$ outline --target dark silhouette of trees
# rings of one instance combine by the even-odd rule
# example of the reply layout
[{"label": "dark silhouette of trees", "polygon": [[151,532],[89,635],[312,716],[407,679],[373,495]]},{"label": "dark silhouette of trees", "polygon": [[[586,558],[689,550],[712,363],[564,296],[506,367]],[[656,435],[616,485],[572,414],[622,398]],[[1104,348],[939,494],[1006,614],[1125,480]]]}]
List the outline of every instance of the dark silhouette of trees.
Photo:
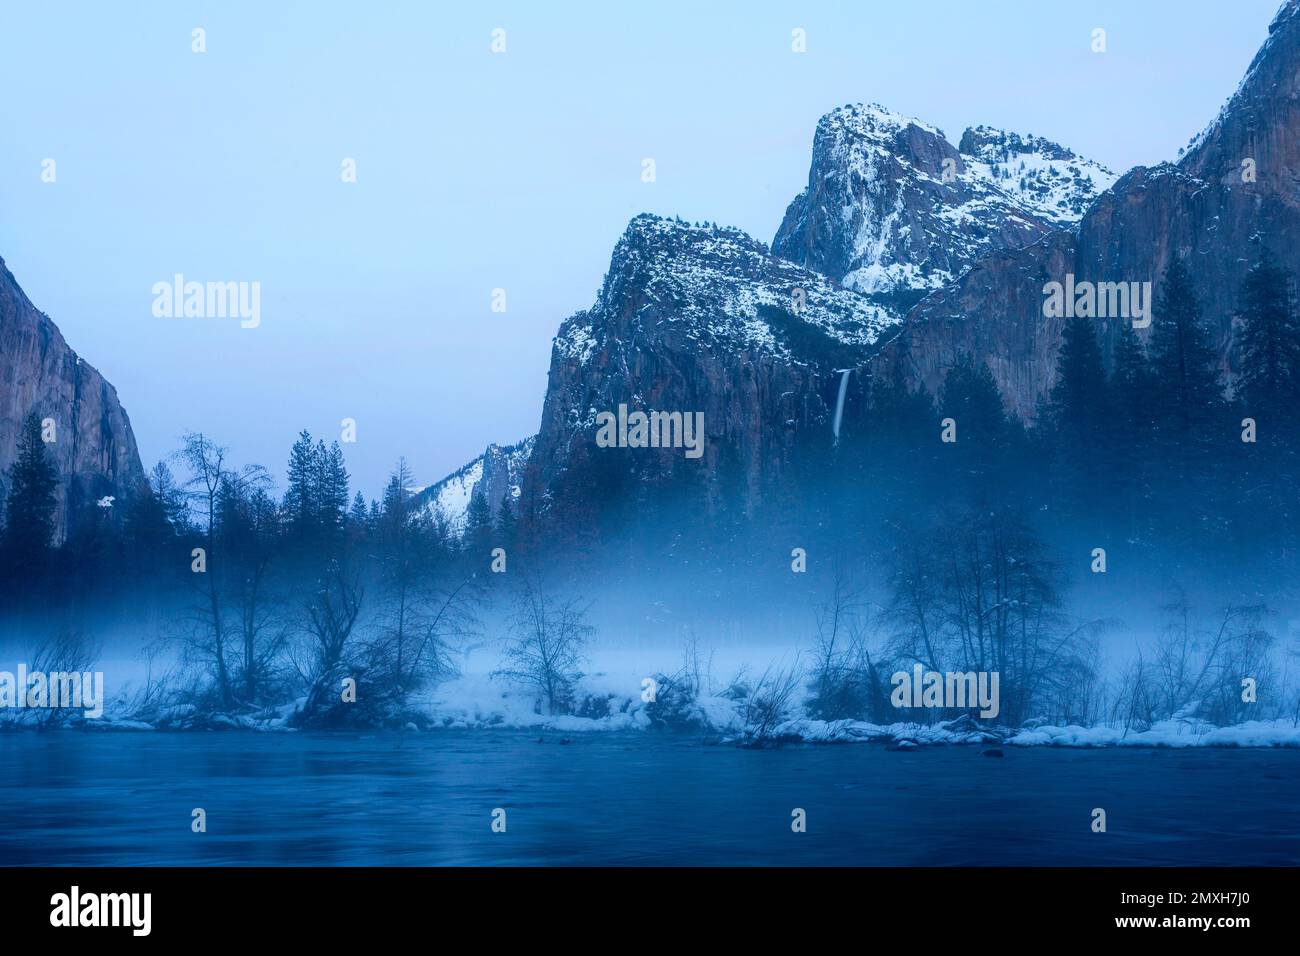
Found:
[{"label": "dark silhouette of trees", "polygon": [[1175,476],[1184,481],[1192,480],[1224,435],[1223,398],[1215,350],[1202,320],[1201,309],[1190,274],[1181,260],[1175,259],[1167,268],[1156,300],[1149,352],[1153,383],[1152,402],[1157,442],[1163,457]]},{"label": "dark silhouette of trees", "polygon": [[1107,438],[1112,415],[1101,353],[1092,320],[1084,317],[1073,317],[1066,322],[1057,362],[1056,380],[1047,402],[1045,427],[1050,430],[1050,442],[1062,491],[1082,500],[1091,507],[1103,493],[1103,479],[1108,462],[1099,452]]},{"label": "dark silhouette of trees", "polygon": [[6,499],[4,534],[0,544],[7,570],[11,574],[22,571],[39,576],[48,569],[54,537],[56,489],[59,481],[56,467],[42,439],[42,423],[34,411],[24,421],[18,444],[17,455],[7,474],[9,491]]}]

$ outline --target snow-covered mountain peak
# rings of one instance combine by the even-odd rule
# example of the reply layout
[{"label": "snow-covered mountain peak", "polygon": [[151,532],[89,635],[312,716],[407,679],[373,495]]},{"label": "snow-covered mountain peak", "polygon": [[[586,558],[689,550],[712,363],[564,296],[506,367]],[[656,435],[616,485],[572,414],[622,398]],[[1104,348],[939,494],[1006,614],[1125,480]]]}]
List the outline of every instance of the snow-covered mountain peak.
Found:
[{"label": "snow-covered mountain peak", "polygon": [[1111,187],[1119,177],[1114,172],[1099,163],[1085,158],[1058,144],[1040,137],[1003,131],[986,125],[966,129],[958,148],[968,169],[976,175],[982,176],[1033,213],[1054,224],[1077,222],[1097,196]]},{"label": "snow-covered mountain peak", "polygon": [[[583,365],[604,346],[610,328],[623,328],[631,317],[631,330],[638,336],[678,335],[699,344],[791,356],[791,339],[800,337],[798,326],[811,326],[831,340],[847,346],[870,346],[898,317],[819,274],[772,255],[767,246],[738,229],[642,214],[634,218],[613,251],[610,267],[594,307],[565,321],[555,341],[559,355]],[[773,312],[786,316],[783,329],[773,328]],[[630,347],[625,335],[620,332],[619,342]]]},{"label": "snow-covered mountain peak", "polygon": [[944,137],[941,130],[921,120],[887,108],[877,103],[856,103],[839,107],[824,115],[818,122],[817,135],[888,143],[911,126],[931,136]]},{"label": "snow-covered mountain peak", "polygon": [[935,126],[873,104],[841,107],[823,116],[817,127],[807,187],[790,205],[772,246],[774,252],[868,295],[899,316],[926,294],[954,280],[990,251],[1026,246],[1062,224],[1077,221],[1096,196],[1115,181],[1114,173],[1047,140],[981,127],[966,131],[960,151]]}]

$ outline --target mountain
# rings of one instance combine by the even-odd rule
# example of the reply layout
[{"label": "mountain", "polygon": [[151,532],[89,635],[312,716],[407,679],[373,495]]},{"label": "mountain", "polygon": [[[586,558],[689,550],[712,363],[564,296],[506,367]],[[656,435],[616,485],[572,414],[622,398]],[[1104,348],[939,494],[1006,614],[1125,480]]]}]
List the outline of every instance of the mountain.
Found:
[{"label": "mountain", "polygon": [[807,187],[790,205],[773,242],[773,253],[819,272],[874,299],[900,316],[924,295],[951,282],[989,252],[1024,247],[1042,238],[1062,223],[1076,221],[1094,198],[1116,180],[1112,172],[1046,140],[979,127],[967,130],[956,148],[933,126],[873,104],[844,106],[823,116],[817,125]]},{"label": "mountain", "polygon": [[[634,218],[617,244],[594,306],[563,321],[553,345],[548,387],[536,444],[524,475],[524,513],[541,518],[558,504],[588,514],[627,491],[677,478],[704,486],[703,497],[715,501],[727,488],[718,476],[727,475],[743,490],[745,508],[753,504],[790,462],[796,440],[811,431],[829,436],[830,408],[838,379],[834,369],[861,364],[898,320],[888,309],[809,270],[772,254],[764,244],[735,229],[696,225],[644,214]],[[703,413],[706,439],[700,460],[689,459],[682,448],[601,448],[594,442],[598,414],[616,412],[621,404],[630,411]]]},{"label": "mountain", "polygon": [[444,519],[453,534],[459,535],[464,529],[469,506],[475,495],[486,495],[495,522],[502,498],[508,494],[516,510],[520,498],[524,467],[534,447],[535,436],[509,446],[490,444],[485,452],[443,479],[414,493],[414,505]]},{"label": "mountain", "polygon": [[55,420],[56,440],[47,446],[61,477],[57,492],[56,534],[61,539],[82,507],[107,495],[122,500],[143,487],[145,480],[130,422],[113,386],[71,349],[54,323],[34,307],[0,258],[0,494],[7,493],[7,471],[14,460],[23,421],[30,412]]},{"label": "mountain", "polygon": [[[1048,141],[981,128],[966,131],[961,152],[932,126],[874,105],[838,108],[818,122],[808,188],[791,204],[771,249],[740,231],[644,215],[634,218],[615,248],[607,276],[592,308],[564,321],[554,341],[549,382],[536,447],[524,476],[524,512],[536,516],[576,509],[579,520],[611,507],[610,499],[644,498],[652,486],[698,484],[713,510],[736,506],[746,512],[787,478],[800,441],[829,443],[841,369],[862,366],[899,328],[908,306],[965,271],[989,251],[1026,246],[1076,217],[1114,178],[1110,172]],[[629,410],[703,412],[707,440],[699,463],[677,449],[600,449],[594,439],[599,413]],[[853,409],[866,380],[859,375],[848,383]]]},{"label": "mountain", "polygon": [[[1262,248],[1269,249],[1283,267],[1300,272],[1300,0],[1287,0],[1269,27],[1269,34],[1239,86],[1211,124],[1193,140],[1178,162],[1134,169],[1101,194],[1072,228],[1057,230],[1029,246],[994,251],[950,285],[920,302],[909,312],[903,329],[873,363],[877,373],[901,372],[935,392],[957,353],[969,352],[987,363],[1002,389],[1010,410],[1030,421],[1041,398],[1051,388],[1064,319],[1044,317],[1043,286],[1073,273],[1075,281],[1156,283],[1174,256],[1182,258],[1190,269],[1206,322],[1213,334],[1225,380],[1230,384],[1237,368],[1232,325],[1242,279]],[[1096,320],[1107,356],[1119,329],[1119,320]]]},{"label": "mountain", "polygon": [[[978,126],[966,130],[956,147],[935,127],[871,104],[837,108],[818,122],[807,186],[788,208],[770,249],[739,231],[643,215],[633,219],[615,249],[595,305],[564,321],[554,341],[548,387],[536,443],[524,473],[521,513],[563,527],[598,523],[618,509],[654,507],[675,489],[686,499],[707,502],[713,513],[752,509],[829,443],[838,384],[846,381],[845,422],[863,414],[869,375],[840,376],[846,367],[909,380],[936,394],[958,355],[969,352],[991,369],[1011,412],[1030,422],[1054,378],[1064,319],[1044,316],[1044,286],[1050,281],[1157,282],[1173,255],[1188,259],[1229,380],[1233,371],[1232,323],[1240,282],[1261,244],[1295,272],[1300,267],[1300,0],[1287,0],[1238,90],[1177,163],[1135,169],[1122,177],[1046,139]],[[703,414],[706,440],[698,462],[675,448],[602,448],[596,440],[599,417],[619,409]],[[1107,356],[1119,327],[1117,320],[1099,324]]]}]

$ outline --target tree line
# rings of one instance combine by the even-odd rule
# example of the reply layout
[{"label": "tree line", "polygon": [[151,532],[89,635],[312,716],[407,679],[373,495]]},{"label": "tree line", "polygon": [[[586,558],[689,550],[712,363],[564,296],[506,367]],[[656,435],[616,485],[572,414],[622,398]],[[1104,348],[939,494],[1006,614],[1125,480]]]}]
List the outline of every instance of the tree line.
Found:
[{"label": "tree line", "polygon": [[[516,538],[513,510],[506,500],[492,522],[477,497],[462,535],[439,510],[417,502],[410,468],[399,459],[380,498],[367,502],[359,491],[352,495],[342,448],[302,432],[289,451],[285,492],[277,498],[265,467],[234,463],[227,449],[202,432],[186,435],[176,453],[153,466],[141,494],[86,513],[63,542],[55,544],[55,489],[59,478],[33,415],[26,424],[17,460],[11,468],[0,546],[3,550],[5,607],[20,623],[66,635],[95,632],[116,600],[130,605],[133,622],[152,617],[161,623],[150,653],[177,662],[169,696],[206,713],[252,713],[305,695],[304,720],[376,722],[397,714],[410,693],[454,674],[465,639],[478,632],[478,616],[489,595],[489,553],[493,547],[512,548]],[[529,641],[568,643],[519,624],[519,642],[508,646],[507,667],[516,676],[530,673]],[[559,707],[574,676],[568,666],[543,667],[548,699]],[[518,597],[522,607],[537,609],[557,600],[535,588]],[[340,691],[344,679],[367,689],[349,702]],[[586,633],[575,609],[565,625],[573,634]]]},{"label": "tree line", "polygon": [[[808,457],[810,465],[799,481],[816,490],[815,509],[869,534],[894,515],[938,512],[944,505],[1014,504],[1027,514],[1039,514],[1060,529],[1084,529],[1097,540],[1120,540],[1151,553],[1181,551],[1184,555],[1230,557],[1257,564],[1293,561],[1300,549],[1300,510],[1294,505],[1300,473],[1300,337],[1293,276],[1264,254],[1242,282],[1229,361],[1236,373],[1228,388],[1217,346],[1205,322],[1193,277],[1182,261],[1172,261],[1159,282],[1153,322],[1145,340],[1129,325],[1100,334],[1093,319],[1069,318],[1056,361],[1055,381],[1029,426],[1010,414],[987,363],[967,353],[954,354],[937,395],[909,387],[900,373],[870,381],[867,409],[837,449]],[[789,536],[807,517],[775,505],[762,523]]]}]

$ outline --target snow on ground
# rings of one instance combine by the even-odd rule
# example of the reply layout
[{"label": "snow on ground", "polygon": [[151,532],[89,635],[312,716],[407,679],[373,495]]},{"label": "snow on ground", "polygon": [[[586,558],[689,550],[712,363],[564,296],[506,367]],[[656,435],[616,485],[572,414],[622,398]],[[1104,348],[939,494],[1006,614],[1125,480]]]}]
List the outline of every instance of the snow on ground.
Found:
[{"label": "snow on ground", "polygon": [[1029,730],[1021,730],[1006,741],[1009,745],[1020,746],[1042,745],[1076,747],[1134,746],[1145,747],[1182,747],[1205,746],[1254,747],[1300,746],[1300,728],[1288,720],[1252,721],[1229,727],[1217,727],[1198,720],[1167,720],[1156,723],[1146,731],[1130,731],[1106,726],[1087,728],[1075,725],[1064,727],[1042,726]]},{"label": "snow on ground", "polygon": [[[681,656],[655,648],[594,651],[588,672],[576,682],[575,714],[552,716],[541,712],[534,690],[492,674],[500,663],[499,648],[488,642],[465,653],[459,662],[461,674],[411,698],[409,711],[427,728],[531,729],[561,733],[652,730],[651,705],[643,699],[643,680],[679,671]],[[1122,727],[1039,724],[1022,728],[997,727],[967,716],[936,723],[899,722],[876,724],[858,720],[819,721],[802,715],[802,701],[795,701],[791,716],[771,729],[769,737],[777,741],[820,743],[875,742],[897,747],[956,744],[1090,748],[1105,747],[1300,747],[1300,727],[1290,720],[1254,721],[1220,728],[1191,717],[1162,721],[1145,730],[1127,730]],[[116,659],[97,664],[110,675],[103,718],[77,723],[91,730],[152,730],[159,727],[266,730],[290,730],[290,719],[303,700],[291,701],[256,715],[200,715],[187,703],[168,708],[154,725],[137,719],[126,706],[149,671],[142,663]],[[730,740],[745,740],[744,701],[727,692],[743,668],[751,685],[764,668],[746,665],[746,651],[734,647],[702,663],[704,692],[687,706],[692,731]],[[775,670],[795,663],[794,651],[787,651],[772,664]]]}]

